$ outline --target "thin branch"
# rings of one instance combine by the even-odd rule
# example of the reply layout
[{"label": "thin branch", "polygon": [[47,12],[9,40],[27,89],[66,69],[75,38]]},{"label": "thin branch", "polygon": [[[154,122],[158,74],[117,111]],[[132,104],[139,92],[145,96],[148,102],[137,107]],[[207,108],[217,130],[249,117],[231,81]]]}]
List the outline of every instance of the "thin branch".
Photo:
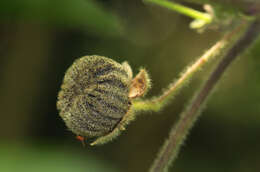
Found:
[{"label": "thin branch", "polygon": [[181,115],[179,120],[173,128],[171,129],[169,137],[165,142],[157,158],[154,162],[149,172],[158,172],[167,171],[170,165],[174,160],[178,154],[179,150],[187,135],[189,131],[200,115],[200,112],[205,104],[207,99],[216,85],[219,80],[225,71],[231,63],[233,61],[242,53],[248,48],[250,47],[260,34],[260,20],[256,20],[250,25],[245,33],[228,52],[212,73],[198,94],[195,95],[190,104],[187,108]]},{"label": "thin branch", "polygon": [[218,12],[229,11],[229,12],[232,11],[238,13],[247,13],[250,8],[255,7],[257,7],[259,10],[259,4],[260,6],[259,0],[223,0],[181,0],[184,2],[188,2],[200,4],[210,4],[213,6],[222,9]]},{"label": "thin branch", "polygon": [[182,5],[172,1],[171,2],[166,0],[144,0],[144,2],[146,2],[158,5],[174,11],[178,12],[182,14],[190,17],[194,19],[202,20],[206,23],[210,23],[212,20],[212,16],[209,14],[205,12],[201,12],[188,7]]}]

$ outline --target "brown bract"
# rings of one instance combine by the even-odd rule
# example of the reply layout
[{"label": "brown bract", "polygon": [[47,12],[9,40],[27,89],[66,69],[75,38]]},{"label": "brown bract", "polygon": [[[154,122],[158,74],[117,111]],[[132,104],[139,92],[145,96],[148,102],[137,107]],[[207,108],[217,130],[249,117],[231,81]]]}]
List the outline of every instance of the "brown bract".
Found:
[{"label": "brown bract", "polygon": [[150,87],[150,80],[146,71],[147,70],[141,69],[139,73],[137,75],[132,81],[130,86],[129,97],[130,98],[135,98],[139,97],[144,96],[144,95]]}]

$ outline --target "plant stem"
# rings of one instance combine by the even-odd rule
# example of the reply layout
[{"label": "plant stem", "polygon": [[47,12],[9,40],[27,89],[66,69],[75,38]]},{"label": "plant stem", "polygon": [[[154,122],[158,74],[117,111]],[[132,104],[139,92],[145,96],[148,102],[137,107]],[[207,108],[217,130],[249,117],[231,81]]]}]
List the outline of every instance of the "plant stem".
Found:
[{"label": "plant stem", "polygon": [[212,16],[207,13],[200,12],[196,10],[192,9],[182,5],[175,2],[170,2],[166,0],[144,0],[144,2],[147,2],[155,4],[169,9],[172,10],[176,11],[182,14],[190,17],[196,19],[202,20],[206,23],[211,23],[212,19]]},{"label": "plant stem", "polygon": [[181,114],[180,118],[174,127],[171,129],[168,140],[166,140],[157,158],[154,162],[149,172],[158,172],[167,171],[170,165],[174,160],[178,154],[179,150],[185,139],[189,131],[200,115],[200,113],[205,104],[207,99],[216,85],[219,80],[227,68],[231,63],[233,61],[242,53],[248,48],[250,47],[260,34],[260,20],[258,19],[250,25],[245,33],[235,44],[228,52],[220,62],[216,68],[212,73],[199,92],[195,95],[190,104],[185,111]]},{"label": "plant stem", "polygon": [[187,2],[199,4],[203,5],[204,4],[209,4],[216,8],[214,9],[220,9],[221,7],[220,13],[224,11],[228,12],[232,11],[238,13],[243,13],[253,15],[250,11],[255,8],[258,12],[260,10],[259,6],[260,4],[259,0],[183,0],[181,1]]},{"label": "plant stem", "polygon": [[134,111],[158,111],[163,107],[177,94],[178,94],[181,89],[185,87],[193,77],[195,73],[196,73],[209,62],[213,60],[226,50],[231,44],[234,40],[234,36],[237,35],[239,29],[240,31],[242,26],[239,26],[232,32],[225,34],[224,37],[208,50],[196,61],[184,71],[179,79],[170,84],[167,90],[163,92],[161,96],[154,98],[150,100],[135,100],[132,107]]}]

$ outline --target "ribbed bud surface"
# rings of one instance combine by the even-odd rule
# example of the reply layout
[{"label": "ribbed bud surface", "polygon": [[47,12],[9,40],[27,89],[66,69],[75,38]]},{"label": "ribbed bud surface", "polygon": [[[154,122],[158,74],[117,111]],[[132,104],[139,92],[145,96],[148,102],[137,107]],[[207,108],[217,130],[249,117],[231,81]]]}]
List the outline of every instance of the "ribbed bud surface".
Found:
[{"label": "ribbed bud surface", "polygon": [[85,56],[75,61],[66,73],[58,97],[57,107],[60,112],[60,114],[69,129],[76,134],[87,137],[97,137],[105,135],[113,130],[127,112],[131,103],[128,97],[129,91],[129,86],[132,78],[131,77],[128,66],[120,64],[108,58],[94,55],[92,56]]}]

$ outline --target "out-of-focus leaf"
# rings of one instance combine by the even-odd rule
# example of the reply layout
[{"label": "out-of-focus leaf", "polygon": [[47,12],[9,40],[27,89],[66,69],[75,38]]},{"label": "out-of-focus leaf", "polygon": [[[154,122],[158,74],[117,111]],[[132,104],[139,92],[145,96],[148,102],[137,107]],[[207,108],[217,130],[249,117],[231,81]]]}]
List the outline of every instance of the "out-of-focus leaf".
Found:
[{"label": "out-of-focus leaf", "polygon": [[41,172],[118,172],[118,170],[107,162],[98,159],[84,151],[83,153],[78,151],[74,150],[59,148],[51,146],[42,146],[38,147],[34,146],[21,146],[15,145],[11,146],[0,144],[0,171],[3,172],[36,172],[34,171]]},{"label": "out-of-focus leaf", "polygon": [[102,8],[96,3],[90,0],[54,0],[50,1],[44,0],[16,0],[12,1],[2,0],[0,3],[0,19],[10,21],[19,21],[23,20],[43,23],[51,25],[58,25],[78,28],[85,29],[90,32],[99,34],[116,36],[120,28],[119,25],[119,21],[117,17]]}]

